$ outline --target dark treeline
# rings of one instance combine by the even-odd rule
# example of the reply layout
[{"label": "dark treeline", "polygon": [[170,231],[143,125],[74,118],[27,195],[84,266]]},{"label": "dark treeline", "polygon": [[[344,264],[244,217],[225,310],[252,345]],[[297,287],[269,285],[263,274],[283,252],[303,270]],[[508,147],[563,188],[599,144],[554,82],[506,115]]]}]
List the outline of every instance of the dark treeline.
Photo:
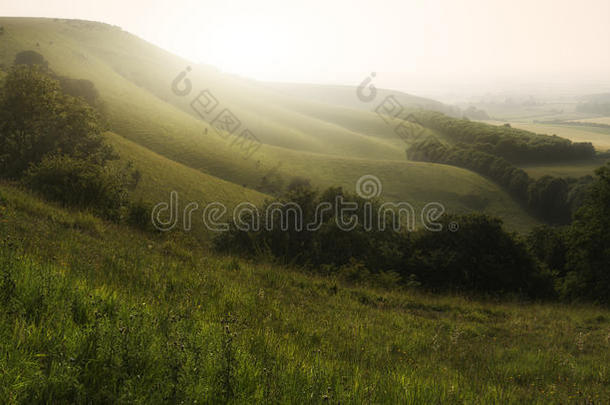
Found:
[{"label": "dark treeline", "polygon": [[469,148],[503,158],[512,163],[535,163],[559,161],[588,159],[595,155],[595,150],[591,143],[575,143],[562,137],[536,134],[528,131],[512,128],[508,125],[502,126],[497,126],[460,119],[452,118],[437,112],[427,111],[420,111],[412,114],[416,121],[429,128],[436,130],[453,143],[458,144],[466,144]]},{"label": "dark treeline", "polygon": [[[481,214],[459,216],[445,215],[439,219],[443,229],[437,232],[425,230],[395,232],[391,226],[391,218],[383,218],[385,229],[378,227],[368,230],[364,226],[366,201],[339,188],[332,188],[320,193],[306,185],[293,188],[280,199],[267,202],[259,212],[264,212],[270,204],[281,203],[275,214],[290,219],[288,229],[260,226],[257,230],[243,231],[243,223],[253,224],[252,213],[246,214],[226,232],[216,237],[215,246],[219,251],[256,256],[271,257],[350,280],[380,283],[384,285],[419,285],[428,291],[459,291],[480,294],[514,293],[535,298],[585,299],[610,303],[610,233],[606,231],[610,225],[610,165],[599,169],[590,193],[577,213],[573,224],[562,228],[540,227],[524,238],[504,230],[500,220]],[[336,197],[340,195],[347,202],[355,202],[359,209],[349,214],[358,218],[355,228],[347,232],[337,225]],[[296,227],[290,210],[296,203],[302,211],[304,224],[314,222],[317,207],[325,202],[334,207],[325,213],[319,229],[309,230]],[[367,202],[373,205],[373,224],[379,219],[376,214],[381,202]]]},{"label": "dark treeline", "polygon": [[[372,224],[378,224],[380,201],[370,202],[336,187],[319,192],[307,186],[293,189],[277,200],[266,202],[260,211],[265,213],[270,204],[281,204],[280,209],[274,211],[275,227],[260,226],[257,231],[242,231],[243,227],[233,223],[230,230],[215,238],[215,246],[220,251],[244,255],[274,257],[283,262],[317,269],[327,275],[337,275],[351,281],[382,282],[384,286],[420,285],[431,291],[455,290],[482,293],[521,293],[529,296],[552,295],[551,282],[541,273],[523,243],[502,229],[501,221],[482,215],[453,216],[447,215],[438,220],[444,229],[440,232],[424,231],[410,232],[393,230],[391,216],[384,217],[385,229],[378,226],[366,229],[367,203],[372,205]],[[294,222],[291,209],[296,203],[302,211],[303,224],[313,223],[316,216],[316,208],[327,202],[332,208],[324,213],[320,228],[316,230],[299,229]],[[356,203],[358,209],[342,219],[346,223],[350,223],[353,214],[357,219],[355,227],[348,231],[337,223],[336,201],[339,195],[345,203]],[[252,224],[253,216],[249,213],[243,215],[239,222]],[[276,224],[283,215],[290,225],[283,229]],[[460,225],[457,232],[448,231],[449,224],[454,222]],[[266,219],[254,217],[262,222]]]},{"label": "dark treeline", "polygon": [[567,224],[571,219],[572,215],[580,205],[588,184],[592,181],[592,177],[588,176],[577,179],[545,176],[537,180],[532,179],[524,170],[515,167],[506,159],[467,146],[447,145],[434,138],[430,137],[411,145],[407,151],[407,157],[411,160],[448,164],[468,169],[476,172],[491,179],[505,189],[525,207],[541,219],[554,224]]}]

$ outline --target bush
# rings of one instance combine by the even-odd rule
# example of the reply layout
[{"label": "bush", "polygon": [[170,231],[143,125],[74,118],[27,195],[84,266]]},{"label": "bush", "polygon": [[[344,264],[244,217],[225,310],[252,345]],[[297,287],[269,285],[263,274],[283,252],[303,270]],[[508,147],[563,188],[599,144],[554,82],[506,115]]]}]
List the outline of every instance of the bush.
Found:
[{"label": "bush", "polygon": [[78,159],[63,155],[51,155],[46,157],[38,164],[31,167],[27,172],[24,178],[25,184],[49,199],[60,202],[64,205],[79,208],[90,208],[98,214],[110,219],[117,220],[121,218],[121,208],[126,206],[128,192],[127,188],[128,182],[126,176],[122,171],[102,166],[90,161]]},{"label": "bush", "polygon": [[150,204],[146,203],[140,199],[139,201],[129,204],[128,208],[128,212],[126,220],[129,225],[133,226],[142,230],[152,230],[152,222],[151,218],[152,212],[152,208]]},{"label": "bush", "polygon": [[59,77],[58,79],[62,90],[64,93],[76,98],[82,98],[90,107],[97,107],[98,105],[99,94],[93,82],[82,79],[74,79],[67,77]]},{"label": "bush", "polygon": [[[339,188],[330,188],[321,194],[309,187],[303,185],[273,201],[267,201],[259,211],[261,224],[259,230],[248,232],[240,231],[236,225],[232,224],[230,231],[221,234],[214,239],[215,247],[220,251],[253,255],[269,254],[283,261],[308,266],[334,265],[338,267],[348,264],[353,260],[361,261],[370,269],[376,271],[384,269],[391,270],[397,267],[401,259],[401,245],[408,236],[404,233],[394,233],[388,217],[385,230],[379,230],[376,225],[371,231],[364,228],[364,210],[366,200],[346,192]],[[358,217],[357,227],[348,232],[342,229],[337,223],[337,201],[340,197],[345,204],[356,203],[358,207],[357,211],[350,213]],[[299,206],[302,213],[302,230],[295,227],[294,217],[290,210],[294,206]],[[278,208],[269,217],[273,217],[275,225],[267,230],[264,225],[267,211],[274,206]],[[372,223],[377,224],[378,218],[379,202],[371,202]],[[322,204],[328,204],[329,208],[321,217],[315,209]],[[305,226],[312,223],[320,223],[319,229],[312,231],[305,230]],[[289,220],[288,227],[283,230],[278,224],[281,217]],[[251,215],[246,215],[241,218],[246,223],[252,223]]]},{"label": "bush", "polygon": [[48,63],[42,55],[34,51],[30,50],[26,50],[18,53],[17,54],[14,61],[14,65],[39,66],[43,68],[48,68]]}]

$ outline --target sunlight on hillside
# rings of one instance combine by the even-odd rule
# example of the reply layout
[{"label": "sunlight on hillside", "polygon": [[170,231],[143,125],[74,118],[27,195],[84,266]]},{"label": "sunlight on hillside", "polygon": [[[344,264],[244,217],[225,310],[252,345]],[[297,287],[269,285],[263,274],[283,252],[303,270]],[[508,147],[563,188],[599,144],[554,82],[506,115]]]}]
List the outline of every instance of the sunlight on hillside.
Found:
[{"label": "sunlight on hillside", "polygon": [[0,404],[286,404],[610,404],[610,103],[609,2],[602,0],[568,2],[407,0],[376,3],[353,1],[289,3],[272,0],[221,2],[194,1],[14,2],[1,6],[0,29]]}]

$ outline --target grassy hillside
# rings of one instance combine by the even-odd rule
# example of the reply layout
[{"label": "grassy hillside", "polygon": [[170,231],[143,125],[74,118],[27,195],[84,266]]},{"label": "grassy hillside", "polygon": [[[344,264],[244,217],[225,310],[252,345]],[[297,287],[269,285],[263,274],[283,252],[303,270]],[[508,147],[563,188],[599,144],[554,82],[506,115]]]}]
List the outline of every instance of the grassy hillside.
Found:
[{"label": "grassy hillside", "polygon": [[[138,158],[151,178],[161,179],[157,164],[142,161],[156,154],[183,165],[184,176],[194,175],[182,184],[199,183],[198,175],[190,169],[227,181],[222,187],[228,199],[236,203],[243,190],[247,198],[256,194],[249,190],[262,190],[263,178],[276,173],[287,183],[294,175],[309,178],[318,186],[341,185],[353,190],[355,182],[361,175],[374,174],[384,181],[384,199],[407,201],[417,205],[439,199],[449,211],[462,212],[475,209],[502,217],[511,229],[520,230],[528,229],[536,222],[494,184],[471,172],[440,165],[406,162],[403,143],[376,113],[313,101],[282,93],[263,84],[226,75],[206,66],[194,66],[189,76],[193,86],[191,94],[185,97],[176,96],[171,89],[172,81],[189,63],[115,27],[103,24],[68,20],[0,18],[5,30],[0,47],[0,63],[9,67],[18,51],[32,49],[42,54],[54,70],[63,75],[91,80],[95,83],[105,103],[111,130],[121,137],[155,153]],[[218,109],[228,107],[264,144],[252,157],[244,159],[245,148],[233,144],[235,137],[220,136],[205,122],[196,117],[189,104],[204,89],[210,89],[221,104]],[[144,184],[144,188],[159,190],[160,179],[152,187]],[[164,193],[143,192],[152,198]],[[127,156],[131,153],[126,143],[119,145],[125,147]]]},{"label": "grassy hillside", "polygon": [[[308,154],[306,160],[298,160],[298,155],[293,158],[288,151],[288,158],[282,162],[281,170],[290,173],[304,173],[322,188],[339,185],[352,192],[361,173],[376,173],[383,186],[383,197],[389,200],[405,199],[418,209],[432,201],[451,201],[450,209],[454,212],[465,213],[474,210],[482,210],[494,212],[503,217],[514,219],[508,223],[516,229],[527,229],[533,221],[528,219],[522,220],[511,199],[503,191],[498,191],[495,184],[471,172],[450,166],[400,161],[375,161]],[[136,191],[136,198],[140,196],[149,201],[168,201],[170,191],[178,191],[182,203],[197,202],[201,205],[216,201],[224,203],[231,209],[235,202],[249,201],[256,204],[262,202],[266,195],[251,190],[245,187],[217,179],[164,158],[112,133],[107,133],[107,140],[120,151],[125,160],[130,160],[145,174]],[[266,172],[252,164],[253,175],[262,176]],[[460,192],[456,193],[452,190],[456,183],[460,184]],[[433,181],[435,187],[430,187],[427,181]],[[253,176],[251,182],[261,181]],[[328,179],[328,173],[333,173],[332,179]],[[414,179],[406,184],[404,179]]]},{"label": "grassy hillside", "polygon": [[504,303],[357,286],[271,264],[249,262],[217,256],[196,246],[179,234],[148,235],[101,221],[91,216],[56,208],[3,183],[0,187],[0,231],[3,236],[0,248],[0,337],[1,356],[0,395],[7,403],[142,402],[197,402],[404,403],[605,403],[610,396],[610,338],[610,311],[581,305]]},{"label": "grassy hillside", "polygon": [[[219,179],[175,162],[157,154],[118,135],[108,132],[105,137],[109,144],[119,151],[124,162],[130,161],[142,173],[142,177],[132,197],[136,201],[140,199],[150,202],[170,202],[170,192],[177,191],[179,198],[179,206],[183,208],[191,202],[196,202],[200,207],[213,202],[219,202],[225,205],[231,211],[238,202],[247,201],[258,204],[271,197],[242,186]],[[206,239],[210,236],[202,225],[202,221],[194,220],[192,226],[192,231],[198,236]],[[197,219],[201,217],[201,208],[192,216]]]},{"label": "grassy hillside", "polygon": [[353,86],[323,85],[313,84],[283,83],[267,83],[267,87],[274,89],[284,94],[298,97],[304,99],[320,102],[331,105],[337,105],[355,109],[371,111],[373,109],[388,96],[394,96],[399,103],[405,107],[438,111],[451,115],[457,112],[454,108],[443,104],[437,101],[408,94],[399,91],[384,89],[377,89],[377,94],[376,101],[369,104],[362,102],[356,95],[357,88]]}]

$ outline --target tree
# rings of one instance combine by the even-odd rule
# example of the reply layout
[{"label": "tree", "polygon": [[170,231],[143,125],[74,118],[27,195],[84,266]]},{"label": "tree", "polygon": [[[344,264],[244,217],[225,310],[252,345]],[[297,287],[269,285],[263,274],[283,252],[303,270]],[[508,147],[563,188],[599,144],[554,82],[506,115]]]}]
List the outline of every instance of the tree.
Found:
[{"label": "tree", "polygon": [[97,107],[98,105],[99,94],[93,82],[83,79],[74,79],[67,77],[60,76],[58,79],[63,92],[77,98],[82,97],[90,107]]},{"label": "tree", "polygon": [[606,303],[610,302],[610,168],[610,164],[596,170],[596,180],[592,185],[590,193],[583,206],[577,212],[570,232],[570,245],[567,255],[567,266],[569,270],[563,286],[563,292],[567,297],[586,296]]},{"label": "tree", "polygon": [[0,168],[3,176],[17,179],[30,165],[39,163],[44,156],[52,152],[63,154],[77,158],[86,158],[99,164],[116,157],[111,148],[104,144],[98,113],[83,101],[62,93],[58,81],[49,76],[47,70],[37,65],[19,65],[12,68],[6,79],[0,94]]},{"label": "tree", "polygon": [[549,176],[545,176],[530,184],[528,202],[529,206],[545,219],[553,223],[562,224],[569,223],[570,219],[570,212],[567,202],[569,187],[565,179],[561,178],[556,178]]},{"label": "tree", "polygon": [[[503,230],[501,220],[481,214],[471,214],[463,216],[446,215],[442,218],[443,228],[441,232],[421,231],[415,239],[414,246],[415,252],[409,262],[408,267],[424,285],[437,290],[455,289],[479,292],[520,292],[539,296],[548,294],[551,289],[550,283],[539,274],[536,266],[524,245],[516,236]],[[448,225],[452,223],[459,224],[459,229],[455,231]]]}]

